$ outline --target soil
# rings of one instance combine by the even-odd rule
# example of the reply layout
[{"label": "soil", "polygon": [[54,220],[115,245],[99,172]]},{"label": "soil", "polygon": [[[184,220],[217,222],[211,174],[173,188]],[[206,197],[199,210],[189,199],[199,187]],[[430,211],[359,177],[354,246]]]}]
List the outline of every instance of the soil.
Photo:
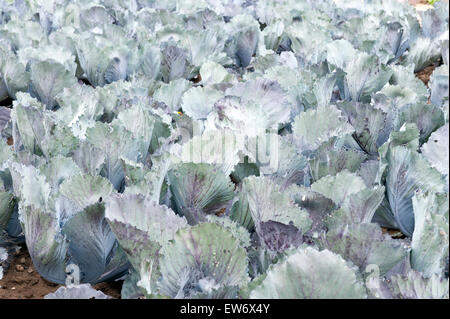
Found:
[{"label": "soil", "polygon": [[422,70],[416,73],[416,76],[421,80],[422,80],[425,85],[429,85],[428,84],[430,77],[434,70],[436,66],[435,65],[431,65],[431,66],[426,67]]},{"label": "soil", "polygon": [[382,232],[383,234],[387,234],[393,238],[396,239],[402,239],[407,237],[401,232],[399,230],[386,228],[385,227],[381,227]]},{"label": "soil", "polygon": [[427,0],[409,0],[410,5],[415,6],[420,4],[427,5],[429,4]]},{"label": "soil", "polygon": [[[14,254],[10,266],[0,283],[0,299],[41,299],[48,294],[56,291],[61,285],[50,282],[41,277],[33,266],[31,258],[25,245],[23,245],[18,253]],[[96,289],[115,298],[120,298],[120,294],[123,281],[117,281],[119,282],[104,283],[100,283],[93,286]]]}]

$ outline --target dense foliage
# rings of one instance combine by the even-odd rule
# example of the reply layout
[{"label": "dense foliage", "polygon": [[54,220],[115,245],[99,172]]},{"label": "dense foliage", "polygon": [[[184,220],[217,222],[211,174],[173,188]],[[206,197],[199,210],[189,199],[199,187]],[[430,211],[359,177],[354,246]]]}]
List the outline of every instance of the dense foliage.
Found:
[{"label": "dense foliage", "polygon": [[[107,298],[87,284],[125,278],[121,297],[125,298],[449,298],[448,262],[449,258],[449,90],[449,64],[448,1],[437,1],[432,9],[417,14],[414,8],[394,0],[188,0],[0,0],[0,103],[0,229],[0,263],[7,259],[8,248],[25,240],[35,266],[44,279],[66,285],[68,276],[82,285],[64,287],[47,298]],[[427,86],[414,75],[430,65],[435,67]],[[395,239],[385,229],[399,230]]]}]

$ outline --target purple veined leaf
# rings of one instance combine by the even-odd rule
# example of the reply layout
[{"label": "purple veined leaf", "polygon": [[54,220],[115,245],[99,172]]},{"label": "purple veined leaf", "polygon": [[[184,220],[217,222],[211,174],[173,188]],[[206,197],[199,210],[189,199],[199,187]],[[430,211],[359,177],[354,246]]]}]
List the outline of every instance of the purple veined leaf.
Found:
[{"label": "purple veined leaf", "polygon": [[301,187],[297,189],[294,188],[292,196],[296,204],[303,209],[307,211],[312,222],[310,233],[319,232],[323,231],[326,227],[325,222],[332,212],[336,209],[336,205],[328,198],[320,194],[313,191],[309,188]]},{"label": "purple veined leaf", "polygon": [[133,137],[132,133],[118,123],[116,125],[110,126],[104,123],[98,122],[95,126],[87,130],[87,141],[101,150],[105,157],[105,161],[101,172],[109,179],[116,189],[120,189],[124,179],[124,173],[121,165],[120,156],[125,157],[136,161],[138,156],[138,151],[141,146],[138,139]]},{"label": "purple veined leaf", "polygon": [[[331,142],[325,142],[316,149],[313,153],[309,154],[308,169],[311,176],[312,182],[314,182],[329,175],[333,176],[344,171],[348,171],[353,173],[357,171],[363,162],[373,155],[364,150],[362,144],[351,148],[344,146],[338,146]],[[349,142],[353,143],[352,138]]]},{"label": "purple veined leaf", "polygon": [[269,221],[265,222],[261,222],[258,228],[258,235],[261,246],[271,251],[277,252],[281,252],[286,250],[290,248],[295,248],[299,246],[303,243],[303,235],[301,231],[296,227],[292,225],[288,225],[284,224],[274,221]]},{"label": "purple veined leaf", "polygon": [[337,106],[343,113],[347,117],[349,122],[355,129],[353,136],[361,147],[363,151],[371,155],[376,154],[378,149],[386,140],[389,134],[390,122],[387,114],[381,110],[373,107],[369,104],[345,101],[337,104]]},{"label": "purple veined leaf", "polygon": [[433,39],[423,36],[421,36],[412,43],[411,42],[407,57],[404,61],[403,65],[414,65],[414,71],[416,72],[420,71],[438,61],[441,56],[441,51],[440,47],[437,42],[433,41]]},{"label": "purple veined leaf", "polygon": [[106,200],[106,218],[112,230],[138,276],[137,285],[144,289],[149,294],[155,293],[156,288],[155,284],[159,277],[159,261],[161,254],[161,248],[174,238],[175,234],[178,230],[187,226],[187,222],[185,218],[177,216],[171,209],[165,206],[154,202],[150,196],[146,196],[139,194],[115,194]]},{"label": "purple veined leaf", "polygon": [[248,81],[244,83],[237,83],[231,88],[226,90],[226,95],[239,97],[242,101],[255,102],[265,113],[269,113],[272,121],[276,121],[278,123],[283,123],[287,121],[289,116],[289,103],[285,92],[277,81],[262,78],[256,80]]},{"label": "purple veined leaf", "polygon": [[255,52],[258,44],[260,29],[257,21],[249,15],[237,15],[231,19],[229,29],[230,27],[230,37],[225,45],[225,50],[228,54],[228,55],[234,59],[237,66],[245,68],[250,64],[251,59]]},{"label": "purple veined leaf", "polygon": [[245,250],[240,246],[239,241],[218,224],[201,223],[196,226],[180,230],[175,236],[173,241],[164,248],[161,260],[161,280],[158,284],[161,294],[176,298],[192,298],[197,295],[203,298],[236,298],[229,294],[229,289],[235,286],[241,287],[249,281],[247,273],[247,255]]},{"label": "purple veined leaf", "polygon": [[438,107],[433,104],[419,103],[405,106],[401,109],[395,124],[394,126],[394,130],[399,130],[404,123],[415,123],[420,133],[420,138],[419,140],[422,145],[428,139],[431,133],[439,128],[445,124],[444,114],[442,110]]},{"label": "purple veined leaf", "polygon": [[359,192],[348,195],[340,207],[340,209],[332,213],[325,218],[326,225],[330,228],[343,225],[354,224],[370,223],[373,219],[377,210],[380,206],[385,198],[385,189],[382,185],[381,187],[363,189]]},{"label": "purple veined leaf", "polygon": [[287,299],[364,299],[367,297],[364,285],[357,275],[357,270],[352,266],[348,265],[342,257],[327,250],[319,251],[310,247],[299,247],[283,260],[270,267],[265,278],[250,294],[250,298],[263,299],[281,298]]},{"label": "purple veined leaf", "polygon": [[260,176],[260,177],[251,176],[244,179],[242,192],[246,195],[249,209],[252,219],[255,224],[256,232],[260,232],[259,228],[262,222],[274,221],[287,225],[291,224],[304,233],[310,229],[312,222],[307,211],[301,208],[296,204],[288,191],[282,190],[280,186],[267,177]]},{"label": "purple veined leaf", "polygon": [[394,22],[387,25],[386,41],[391,52],[394,56],[386,63],[390,64],[396,61],[402,56],[409,46],[409,40],[406,35],[402,25],[398,22]]},{"label": "purple veined leaf", "polygon": [[177,212],[185,216],[191,226],[205,220],[206,214],[213,214],[218,213],[225,208],[228,202],[234,198],[234,187],[229,178],[220,169],[208,164],[201,164],[185,163],[176,166],[168,172],[168,181]]},{"label": "purple veined leaf", "polygon": [[[0,58],[2,62],[0,64],[0,98],[2,99],[8,96],[13,99],[17,98],[16,97],[16,93],[22,91],[26,91],[27,89],[30,78],[30,74],[26,71],[26,67],[19,61],[18,57],[14,53],[2,48],[0,51]],[[32,34],[37,31],[39,32],[39,28],[32,30]],[[35,28],[35,26],[29,25],[30,28]]]},{"label": "purple veined leaf", "polygon": [[386,186],[387,196],[392,212],[401,231],[407,236],[411,236],[414,230],[414,218],[412,202],[412,198],[416,190],[440,192],[444,192],[445,182],[441,177],[439,172],[430,167],[422,155],[414,152],[402,146],[396,146],[388,151],[387,160],[389,164],[386,179]]},{"label": "purple veined leaf", "polygon": [[245,228],[251,232],[255,230],[255,226],[249,206],[247,198],[246,189],[240,189],[237,199],[233,204],[230,213],[230,219],[234,221]]},{"label": "purple veined leaf", "polygon": [[152,79],[156,79],[160,77],[161,63],[161,54],[159,48],[149,45],[145,45],[142,50],[143,50],[142,55],[142,63],[141,67],[143,71],[148,77]]},{"label": "purple veined leaf", "polygon": [[64,170],[54,169],[53,164],[69,171],[73,162],[56,158],[50,165],[42,167],[42,172],[32,166],[19,165],[15,163],[10,167],[17,196],[21,199],[19,205],[19,216],[25,236],[30,255],[36,268],[41,275],[48,280],[60,284],[66,282],[67,272],[67,267],[72,264],[76,265],[80,270],[80,283],[94,283],[114,278],[126,272],[128,267],[128,262],[125,255],[117,246],[116,239],[104,217],[104,207],[103,198],[107,198],[113,189],[112,185],[105,179],[99,176],[81,175],[75,169],[72,176],[64,175]]},{"label": "purple veined leaf", "polygon": [[186,51],[179,47],[174,45],[167,44],[163,47],[161,52],[162,56],[161,65],[161,71],[164,82],[168,83],[172,81],[183,77],[187,71],[188,64],[188,60]]},{"label": "purple veined leaf", "polygon": [[295,118],[292,127],[294,140],[300,149],[305,150],[313,150],[318,148],[323,143],[329,141],[332,137],[342,136],[353,133],[354,129],[347,121],[340,110],[337,109],[336,106],[331,105],[327,106],[320,106],[316,109],[312,109],[302,113]]},{"label": "purple veined leaf", "polygon": [[409,254],[409,243],[395,240],[383,234],[379,225],[371,223],[355,223],[333,228],[323,235],[320,241],[320,247],[327,249],[342,256],[346,260],[353,262],[359,268],[361,272],[365,272],[366,268],[370,265],[376,265],[380,276],[384,275],[403,261]]},{"label": "purple veined leaf", "polygon": [[[85,208],[83,212],[76,215],[65,223],[62,229],[62,234],[70,240],[68,244],[69,253],[72,257],[70,262],[77,265],[82,273],[82,282],[95,283],[102,279],[106,280],[124,273],[128,270],[128,263],[124,255],[116,260],[113,258],[114,254],[120,255],[116,248],[117,243],[115,235],[111,230],[104,216],[104,207],[103,203],[98,203]],[[108,276],[102,277],[105,272],[109,272]],[[110,264],[115,263],[115,265],[109,269]]]}]

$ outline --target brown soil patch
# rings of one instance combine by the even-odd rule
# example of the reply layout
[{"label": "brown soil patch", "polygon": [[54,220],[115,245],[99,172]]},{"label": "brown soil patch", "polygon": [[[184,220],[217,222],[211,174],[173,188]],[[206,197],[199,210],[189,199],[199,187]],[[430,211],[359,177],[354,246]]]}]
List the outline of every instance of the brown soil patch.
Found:
[{"label": "brown soil patch", "polygon": [[[415,6],[426,5],[430,5],[428,1],[429,0],[410,0],[408,1],[410,5]],[[449,0],[439,0],[445,2],[449,2]]]},{"label": "brown soil patch", "polygon": [[409,0],[409,4],[413,6],[415,6],[419,4],[429,5],[427,4],[429,4],[427,0]]},{"label": "brown soil patch", "polygon": [[101,291],[107,295],[108,295],[114,298],[119,299],[121,298],[121,291],[123,283],[123,281],[117,281],[115,282],[99,283],[93,286],[96,289]]},{"label": "brown soil patch", "polygon": [[[60,286],[60,285],[52,283],[42,278],[33,266],[31,258],[25,245],[24,245],[18,253],[14,254],[11,264],[0,283],[0,299],[41,299],[48,294],[56,291]],[[100,290],[104,293],[115,298],[120,298],[120,294],[122,285],[122,281],[107,283],[100,283],[93,286],[95,289]]]},{"label": "brown soil patch", "polygon": [[430,77],[436,67],[435,65],[431,65],[431,66],[426,67],[422,70],[416,73],[416,76],[427,86],[430,79]]},{"label": "brown soil patch", "polygon": [[406,237],[403,233],[398,230],[394,229],[384,228],[386,227],[381,227],[382,232],[383,234],[387,234],[393,238],[396,239],[402,239]]},{"label": "brown soil patch", "polygon": [[31,259],[26,249],[22,248],[18,253],[14,254],[13,259],[9,268],[0,283],[0,299],[41,299],[47,294],[56,291],[59,285],[49,282],[42,278],[33,266]]}]

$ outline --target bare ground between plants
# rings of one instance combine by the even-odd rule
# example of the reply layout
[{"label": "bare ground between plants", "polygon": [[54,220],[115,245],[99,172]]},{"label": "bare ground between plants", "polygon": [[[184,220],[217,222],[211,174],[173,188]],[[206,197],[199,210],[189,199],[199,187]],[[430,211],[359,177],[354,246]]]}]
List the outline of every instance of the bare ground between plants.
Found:
[{"label": "bare ground between plants", "polygon": [[[23,245],[20,251],[14,255],[10,266],[0,283],[0,299],[41,299],[48,294],[56,291],[61,285],[55,284],[48,281],[41,277],[33,265],[31,258],[25,245]],[[100,283],[93,286],[96,289],[115,298],[120,298],[120,294],[123,281],[117,281],[119,282],[104,283]]]}]

